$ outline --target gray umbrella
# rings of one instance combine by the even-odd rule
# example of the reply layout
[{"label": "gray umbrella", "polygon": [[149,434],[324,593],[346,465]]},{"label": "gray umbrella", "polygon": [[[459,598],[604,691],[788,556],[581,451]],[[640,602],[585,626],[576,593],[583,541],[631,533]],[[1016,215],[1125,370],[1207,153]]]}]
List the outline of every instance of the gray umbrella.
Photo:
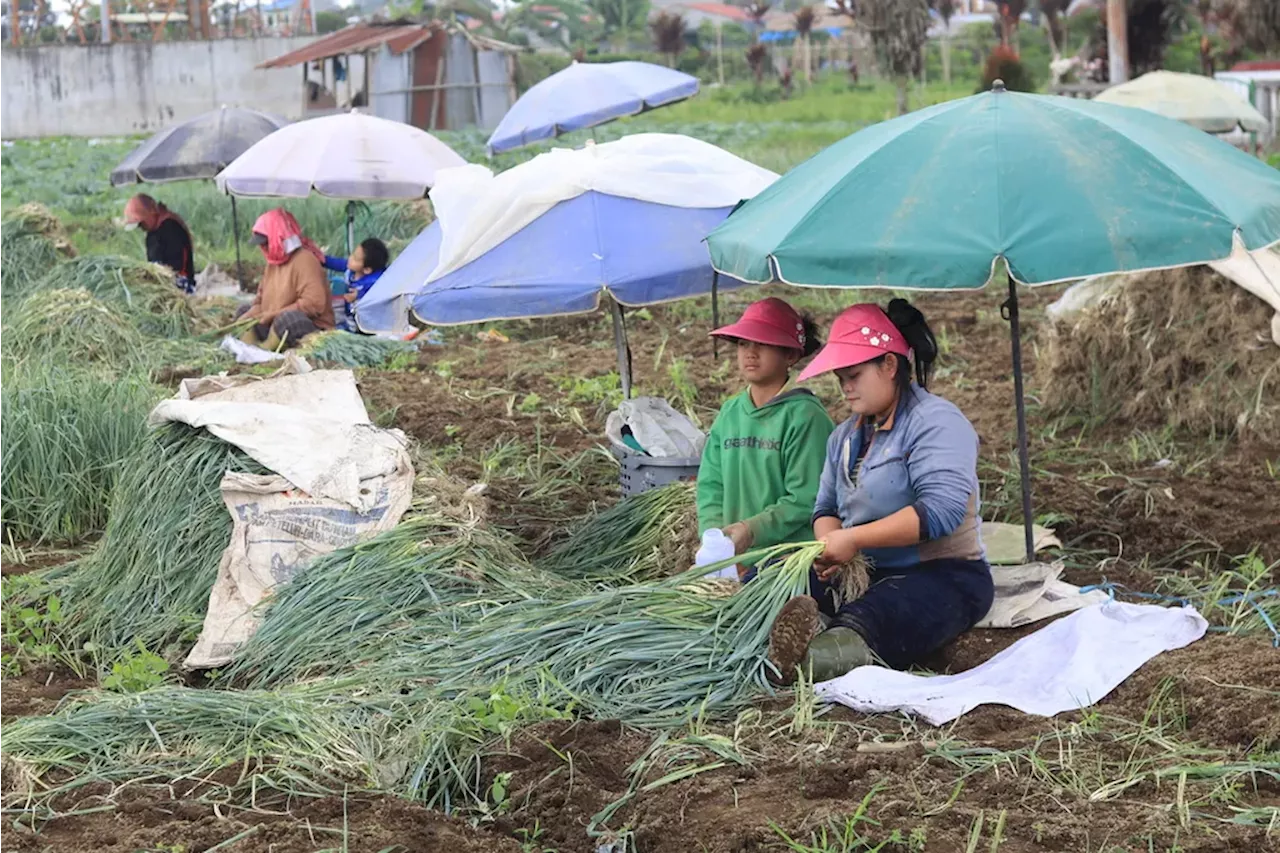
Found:
[{"label": "gray umbrella", "polygon": [[111,184],[117,187],[138,183],[157,183],[182,180],[211,179],[252,145],[290,122],[283,118],[249,109],[225,106],[158,132],[129,153],[110,175]]},{"label": "gray umbrella", "polygon": [[[185,180],[212,179],[253,144],[289,123],[288,119],[249,109],[225,106],[158,132],[129,153],[111,173],[110,182],[115,187],[141,183],[157,183]],[[240,265],[238,214],[234,195],[231,201],[236,244],[237,271]]]}]

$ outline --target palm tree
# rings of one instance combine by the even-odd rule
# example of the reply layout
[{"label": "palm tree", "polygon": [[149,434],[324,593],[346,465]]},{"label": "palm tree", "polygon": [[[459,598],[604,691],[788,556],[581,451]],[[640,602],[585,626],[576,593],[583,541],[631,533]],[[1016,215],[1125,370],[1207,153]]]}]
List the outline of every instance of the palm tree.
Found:
[{"label": "palm tree", "polygon": [[745,52],[746,61],[753,74],[757,91],[761,87],[768,57],[767,47],[762,43],[757,42],[749,47]]},{"label": "palm tree", "polygon": [[1236,57],[1246,49],[1261,53],[1267,53],[1280,47],[1280,5],[1273,0],[1199,0],[1197,5],[1202,22],[1214,24],[1230,45],[1229,52]]},{"label": "palm tree", "polygon": [[1011,45],[1022,15],[1026,10],[1027,0],[1002,0],[999,7],[999,19],[1001,43],[1006,46]]},{"label": "palm tree", "polygon": [[1239,18],[1239,28],[1242,41],[1247,48],[1264,54],[1280,48],[1280,4],[1273,0],[1238,0],[1241,7]]},{"label": "palm tree", "polygon": [[1039,8],[1045,19],[1045,24],[1049,39],[1053,60],[1060,60],[1065,46],[1065,31],[1063,19],[1070,4],[1070,0],[1039,0]]},{"label": "palm tree", "polygon": [[[849,19],[853,28],[859,26],[857,0],[832,0],[835,12]],[[849,73],[854,85],[859,84],[859,71],[852,42],[850,48]]]},{"label": "palm tree", "polygon": [[685,48],[684,34],[685,30],[685,23],[681,14],[667,11],[662,11],[650,24],[657,50],[665,56],[669,67],[675,67],[676,58]]},{"label": "palm tree", "polygon": [[528,31],[547,41],[558,43],[567,50],[593,36],[593,25],[587,22],[593,18],[587,5],[579,0],[529,0],[525,2],[512,2],[502,15],[479,15],[469,9],[467,13],[482,20],[487,31],[500,40],[511,42],[519,31]]},{"label": "palm tree", "polygon": [[797,46],[803,49],[803,72],[806,85],[812,81],[811,66],[810,38],[816,15],[812,7],[804,6],[794,14],[794,25],[797,35]]},{"label": "palm tree", "polygon": [[922,49],[926,43],[929,24],[928,0],[860,0],[861,19],[869,34],[882,70],[894,79],[897,90],[897,105],[899,116],[908,113],[908,84],[911,79],[919,75],[922,65]]},{"label": "palm tree", "polygon": [[[1127,0],[1127,36],[1130,74],[1137,76],[1162,67],[1166,49],[1183,29],[1187,9],[1182,0]],[[1107,56],[1107,28],[1104,16],[1098,23],[1091,41],[1092,59],[1105,61]]]},{"label": "palm tree", "polygon": [[600,21],[606,37],[613,39],[625,48],[633,29],[643,29],[648,18],[650,5],[649,0],[587,0],[587,4],[591,11]]},{"label": "palm tree", "polygon": [[950,44],[951,34],[949,28],[949,23],[955,11],[955,6],[953,0],[931,0],[931,6],[936,11],[942,19],[944,24],[944,31],[941,45],[944,81],[948,87],[951,83],[951,61]]},{"label": "palm tree", "polygon": [[771,8],[771,3],[760,0],[757,2],[753,2],[745,6],[743,10],[748,17],[752,24],[752,30],[757,40],[764,28],[764,19]]}]

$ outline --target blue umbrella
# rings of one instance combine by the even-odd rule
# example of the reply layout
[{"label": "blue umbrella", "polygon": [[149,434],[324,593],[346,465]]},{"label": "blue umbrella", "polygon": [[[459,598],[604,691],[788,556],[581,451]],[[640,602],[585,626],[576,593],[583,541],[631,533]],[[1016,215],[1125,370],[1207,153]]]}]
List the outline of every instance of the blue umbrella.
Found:
[{"label": "blue umbrella", "polygon": [[707,294],[744,285],[735,279],[716,280],[702,239],[730,214],[731,208],[690,208],[669,206],[590,191],[560,203],[480,257],[430,283],[425,280],[436,266],[442,234],[438,221],[424,230],[398,257],[356,307],[356,320],[363,332],[392,333],[402,330],[409,316],[421,323],[444,325],[586,313],[599,309],[603,295],[611,296],[625,393],[630,384],[620,306],[637,307]]},{"label": "blue umbrella", "polygon": [[487,143],[490,154],[508,151],[541,140],[553,138],[563,133],[590,128],[610,121],[689,98],[698,93],[698,78],[662,66],[636,61],[611,63],[575,63],[535,85],[516,101],[496,128]]}]

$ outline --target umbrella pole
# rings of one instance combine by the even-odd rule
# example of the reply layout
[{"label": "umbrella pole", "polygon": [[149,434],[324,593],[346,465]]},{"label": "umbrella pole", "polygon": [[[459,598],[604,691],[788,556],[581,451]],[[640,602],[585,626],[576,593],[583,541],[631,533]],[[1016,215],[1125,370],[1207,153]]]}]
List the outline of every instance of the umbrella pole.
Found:
[{"label": "umbrella pole", "polygon": [[[718,286],[719,272],[713,269],[713,273],[711,289],[712,324],[713,330],[720,328],[718,297]],[[718,337],[712,337],[713,345],[713,357],[718,359]]]},{"label": "umbrella pole", "polygon": [[1002,312],[1010,324],[1012,361],[1015,391],[1018,451],[1020,470],[1022,511],[1024,518],[1024,529],[1026,553],[1026,560],[1029,564],[1035,560],[1035,552],[1033,531],[1032,501],[1022,362],[1019,310],[1015,279],[1008,274],[1009,299],[1002,305]]},{"label": "umbrella pole", "polygon": [[240,232],[236,197],[232,194],[231,202],[233,229],[237,274],[239,285],[242,292],[246,290],[245,285],[239,240]]},{"label": "umbrella pole", "polygon": [[617,350],[619,376],[624,399],[630,399],[632,390],[631,357],[622,306],[615,300],[610,299],[610,309],[612,317],[615,342]]},{"label": "umbrella pole", "polygon": [[349,257],[354,250],[354,201],[348,201],[346,211],[347,216],[346,221],[346,233],[347,253]]}]

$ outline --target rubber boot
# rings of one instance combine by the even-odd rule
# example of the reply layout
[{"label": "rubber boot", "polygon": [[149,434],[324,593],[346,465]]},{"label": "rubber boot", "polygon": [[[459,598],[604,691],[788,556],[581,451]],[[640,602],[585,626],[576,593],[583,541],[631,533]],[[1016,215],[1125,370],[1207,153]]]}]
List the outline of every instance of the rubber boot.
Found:
[{"label": "rubber boot", "polygon": [[772,683],[787,687],[795,681],[797,669],[805,659],[810,643],[822,631],[822,623],[817,602],[809,595],[801,595],[786,602],[775,619],[770,632],[768,657],[774,668],[766,673]]},{"label": "rubber boot", "polygon": [[282,348],[283,340],[273,329],[269,334],[265,341],[258,345],[271,352],[279,352]]},{"label": "rubber boot", "polygon": [[251,326],[242,333],[239,339],[242,342],[254,346],[260,346],[261,342],[257,334],[256,326]]},{"label": "rubber boot", "polygon": [[807,652],[801,665],[803,670],[810,673],[814,684],[841,676],[855,668],[874,663],[876,658],[865,640],[854,628],[834,627],[820,633],[809,643]]}]

